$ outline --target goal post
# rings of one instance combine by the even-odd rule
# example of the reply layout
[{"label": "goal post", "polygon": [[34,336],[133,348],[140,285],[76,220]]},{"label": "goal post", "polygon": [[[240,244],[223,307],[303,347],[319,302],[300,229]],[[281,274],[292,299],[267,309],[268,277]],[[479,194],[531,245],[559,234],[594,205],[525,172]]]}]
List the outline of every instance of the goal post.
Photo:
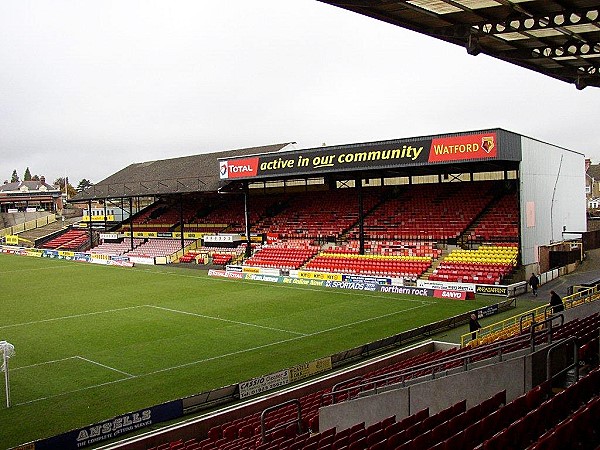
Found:
[{"label": "goal post", "polygon": [[9,374],[8,359],[15,354],[14,346],[6,341],[0,341],[0,353],[2,364],[0,370],[4,372],[5,383],[6,401],[6,405],[8,409],[10,406],[10,395]]}]

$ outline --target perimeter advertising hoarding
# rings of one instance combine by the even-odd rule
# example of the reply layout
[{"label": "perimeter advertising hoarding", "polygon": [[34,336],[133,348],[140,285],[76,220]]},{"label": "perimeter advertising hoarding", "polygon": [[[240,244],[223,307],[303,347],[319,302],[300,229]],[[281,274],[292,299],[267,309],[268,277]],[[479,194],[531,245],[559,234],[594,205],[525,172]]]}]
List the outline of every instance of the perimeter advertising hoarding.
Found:
[{"label": "perimeter advertising hoarding", "polygon": [[260,155],[219,161],[220,180],[241,179],[248,179],[260,177],[285,176],[315,173],[371,169],[439,163],[488,159],[496,159],[498,154],[497,136],[495,132],[448,137],[424,139],[418,139],[401,143],[396,142],[384,142],[334,147],[328,147],[291,152]]},{"label": "perimeter advertising hoarding", "polygon": [[122,415],[106,421],[75,430],[50,438],[35,442],[35,449],[39,450],[62,449],[66,450],[86,447],[158,423],[178,418],[183,415],[183,403],[181,399]]}]

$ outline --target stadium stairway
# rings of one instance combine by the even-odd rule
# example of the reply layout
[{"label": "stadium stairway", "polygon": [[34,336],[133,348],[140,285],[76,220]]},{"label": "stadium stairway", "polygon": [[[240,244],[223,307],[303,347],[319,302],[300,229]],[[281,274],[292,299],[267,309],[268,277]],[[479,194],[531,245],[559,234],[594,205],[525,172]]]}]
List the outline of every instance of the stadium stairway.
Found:
[{"label": "stadium stairway", "polygon": [[434,273],[434,272],[443,261],[450,253],[450,251],[449,246],[446,246],[446,247],[442,249],[442,252],[438,258],[433,260],[431,265],[420,277],[421,279],[428,280],[430,275]]}]

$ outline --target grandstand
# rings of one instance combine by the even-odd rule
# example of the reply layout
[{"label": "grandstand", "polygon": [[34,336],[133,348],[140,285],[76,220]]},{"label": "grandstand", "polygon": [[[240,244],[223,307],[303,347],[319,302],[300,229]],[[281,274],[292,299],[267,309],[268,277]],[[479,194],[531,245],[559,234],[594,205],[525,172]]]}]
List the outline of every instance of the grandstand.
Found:
[{"label": "grandstand", "polygon": [[[133,164],[77,196],[90,210],[87,230],[68,229],[39,246],[60,257],[74,253],[132,258],[136,264],[235,265],[233,274],[264,273],[287,277],[293,271],[351,279],[393,282],[405,286],[432,286],[447,289],[473,289],[524,284],[524,274],[542,273],[545,286],[577,265],[573,244],[588,252],[593,248],[585,231],[582,155],[501,129],[495,129],[291,151],[287,144]],[[218,391],[206,394],[208,412],[200,418],[106,446],[112,448],[157,450],[182,449],[326,449],[347,450],[417,449],[596,449],[600,444],[597,419],[600,414],[599,317],[595,291],[581,297],[590,301],[567,300],[567,311],[551,317],[545,307],[517,318],[508,326],[481,331],[463,346],[433,341],[398,351],[296,385],[217,410]],[[574,84],[580,89],[598,84],[598,71],[587,51],[594,46],[598,12],[595,4],[530,1],[516,7],[512,2],[443,2],[326,2],[464,46],[473,55],[483,52]],[[130,202],[144,196],[154,203],[113,228],[92,223],[91,201],[113,199]],[[207,245],[204,235],[224,235],[223,245]],[[106,426],[114,421],[90,427],[92,436]],[[243,233],[245,242],[225,239]],[[367,344],[361,349],[368,355],[373,346]],[[571,56],[562,55],[568,43]]]}]

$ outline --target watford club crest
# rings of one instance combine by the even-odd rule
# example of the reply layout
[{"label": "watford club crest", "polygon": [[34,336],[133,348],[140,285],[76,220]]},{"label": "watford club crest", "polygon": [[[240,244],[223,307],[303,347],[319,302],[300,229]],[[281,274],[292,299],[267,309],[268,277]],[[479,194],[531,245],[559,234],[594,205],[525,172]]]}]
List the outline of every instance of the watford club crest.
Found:
[{"label": "watford club crest", "polygon": [[493,149],[495,146],[494,137],[492,136],[484,136],[483,138],[482,136],[481,146],[484,151],[489,154]]}]

